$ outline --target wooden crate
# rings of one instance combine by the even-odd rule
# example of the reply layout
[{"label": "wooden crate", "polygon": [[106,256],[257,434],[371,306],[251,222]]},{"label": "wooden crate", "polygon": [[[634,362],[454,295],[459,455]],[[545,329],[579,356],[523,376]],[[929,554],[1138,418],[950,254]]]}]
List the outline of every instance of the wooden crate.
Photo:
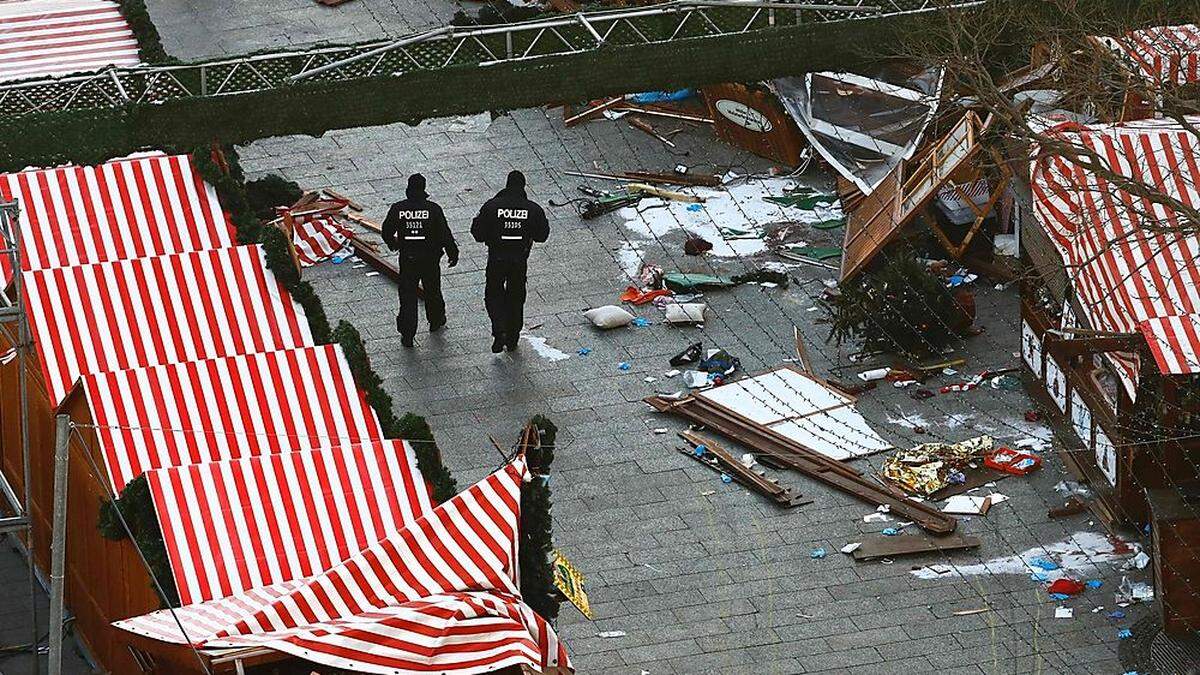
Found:
[{"label": "wooden crate", "polygon": [[1160,609],[1164,631],[1173,635],[1189,635],[1200,628],[1200,533],[1200,483],[1190,483],[1172,488],[1146,490],[1146,496],[1150,509],[1153,538],[1154,586]]},{"label": "wooden crate", "polygon": [[717,135],[726,142],[789,167],[797,166],[801,161],[801,154],[807,143],[799,129],[775,96],[763,87],[753,87],[741,84],[730,83],[705,87],[699,90],[705,101]]}]

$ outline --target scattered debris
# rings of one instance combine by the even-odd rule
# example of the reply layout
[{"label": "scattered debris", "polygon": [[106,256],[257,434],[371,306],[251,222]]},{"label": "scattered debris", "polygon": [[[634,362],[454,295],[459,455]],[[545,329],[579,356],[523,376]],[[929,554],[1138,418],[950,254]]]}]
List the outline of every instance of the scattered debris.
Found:
[{"label": "scattered debris", "polygon": [[[1100,565],[1132,557],[1135,553],[1134,546],[1121,542],[1114,542],[1104,535],[1081,530],[1064,541],[1034,547],[1016,555],[998,557],[978,564],[962,565],[951,565],[949,571],[939,573],[927,568],[921,568],[911,572],[917,577],[927,579],[944,577],[949,574],[955,577],[1007,574],[1026,576],[1034,571],[1046,575],[1046,581],[1090,573]],[[1032,564],[1031,560],[1051,556],[1060,565],[1058,570],[1042,572]]]},{"label": "scattered debris", "polygon": [[584,315],[595,327],[605,330],[626,326],[633,322],[635,316],[624,309],[615,305],[608,305],[584,311]]},{"label": "scattered debris", "polygon": [[851,551],[856,561],[862,561],[932,552],[944,552],[977,548],[982,543],[978,538],[957,533],[944,536],[931,536],[923,533],[909,534],[901,534],[897,533],[892,535],[876,536],[864,539],[859,547]]},{"label": "scattered debris", "polygon": [[[907,499],[877,483],[838,460],[867,454],[890,446],[874,432],[854,406],[854,400],[812,376],[786,366],[750,378],[698,393],[676,402],[657,395],[644,400],[658,411],[674,413],[728,437],[781,465],[870,502],[889,505],[893,513],[912,520],[931,532],[950,533],[958,526],[955,519],[926,504]],[[829,428],[853,430],[853,444],[827,433]]]},{"label": "scattered debris", "polygon": [[959,483],[965,483],[965,470],[971,469],[971,464],[993,448],[994,442],[990,436],[984,435],[956,443],[928,443],[919,445],[909,450],[897,451],[883,462],[883,476],[910,494],[928,497],[950,485],[956,474],[963,476]]},{"label": "scattered debris", "polygon": [[731,473],[737,477],[738,482],[756,492],[768,497],[778,505],[787,508],[791,508],[813,502],[800,495],[753,470],[754,464],[748,465],[736,459],[720,445],[693,432],[687,430],[679,435],[691,445],[691,451],[681,450],[703,464],[721,472],[723,476]]},{"label": "scattered debris", "polygon": [[1142,602],[1148,602],[1154,599],[1154,590],[1150,585],[1144,582],[1131,582],[1127,577],[1123,576],[1118,588],[1114,595],[1115,602],[1120,606],[1125,606]]}]

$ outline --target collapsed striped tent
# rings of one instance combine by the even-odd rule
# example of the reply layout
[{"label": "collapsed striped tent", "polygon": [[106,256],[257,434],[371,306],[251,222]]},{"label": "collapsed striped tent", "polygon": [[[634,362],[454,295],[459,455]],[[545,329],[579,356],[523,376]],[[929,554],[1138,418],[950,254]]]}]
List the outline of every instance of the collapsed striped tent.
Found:
[{"label": "collapsed striped tent", "polygon": [[336,214],[324,213],[298,216],[293,219],[293,242],[299,263],[303,267],[309,267],[329,259],[340,253],[346,253],[351,245],[347,233],[347,229]]},{"label": "collapsed striped tent", "polygon": [[22,273],[27,309],[52,406],[60,403],[82,374],[306,346],[312,342],[306,317],[266,267],[261,246],[240,246],[231,248],[34,271]]},{"label": "collapsed striped tent", "polygon": [[139,64],[137,40],[115,2],[104,0],[12,0],[0,3],[0,82],[99,70],[110,65],[131,66]]},{"label": "collapsed striped tent", "polygon": [[[70,166],[0,175],[0,200],[19,200],[22,267],[26,271],[235,246],[236,242],[233,229],[222,212],[215,190],[203,182],[187,155],[168,156],[159,154],[111,161],[97,166]],[[0,256],[0,289],[11,279],[8,256]]]},{"label": "collapsed striped tent", "polygon": [[[1120,333],[1143,333],[1163,375],[1200,373],[1200,332],[1196,329],[1200,308],[1200,238],[1194,234],[1197,225],[1168,204],[1138,196],[1083,166],[1086,160],[1076,161],[1058,155],[1040,158],[1032,168],[1035,215],[1063,258],[1077,299],[1089,328]],[[1060,128],[1059,137],[1095,154],[1105,168],[1152,188],[1155,192],[1189,207],[1200,207],[1200,141],[1189,131],[1169,121],[1146,121],[1119,125],[1075,126]],[[1120,358],[1117,370],[1132,397],[1135,390],[1137,363]]]},{"label": "collapsed striped tent", "polygon": [[1146,81],[1156,85],[1182,85],[1200,82],[1200,26],[1192,24],[1152,27],[1130,32],[1123,36],[1099,38],[1099,41],[1123,59],[1134,73]]},{"label": "collapsed striped tent", "polygon": [[518,458],[469,489],[327,571],[299,583],[279,584],[217,601],[157,612],[115,623],[117,627],[155,639],[205,648],[259,647],[271,649],[333,667],[369,673],[410,674],[434,672],[470,674],[524,664],[539,670],[554,667],[570,668],[568,657],[552,628],[521,601],[517,584],[520,483],[529,478],[522,458]]},{"label": "collapsed striped tent", "polygon": [[432,508],[429,491],[418,471],[412,448],[404,441],[377,441],[366,444],[309,450],[153,470],[146,475],[182,604],[190,604],[242,594],[257,588],[310,577],[319,574],[409,524]]},{"label": "collapsed striped tent", "polygon": [[358,390],[339,346],[327,345],[87,374],[82,379],[82,392],[86,397],[113,490],[119,493],[128,482],[148,470],[285,452],[299,449],[382,440],[383,435],[377,419]]}]

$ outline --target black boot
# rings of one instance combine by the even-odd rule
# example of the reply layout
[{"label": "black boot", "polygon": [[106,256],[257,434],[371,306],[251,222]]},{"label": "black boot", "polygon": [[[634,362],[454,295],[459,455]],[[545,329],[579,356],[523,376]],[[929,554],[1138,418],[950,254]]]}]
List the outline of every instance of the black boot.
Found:
[{"label": "black boot", "polygon": [[504,350],[506,341],[502,336],[496,336],[493,341],[491,349],[492,353],[500,353]]},{"label": "black boot", "polygon": [[505,347],[509,352],[514,352],[518,350],[519,337],[510,339],[506,344]]},{"label": "black boot", "polygon": [[446,321],[443,320],[435,324],[431,324],[429,327],[429,332],[434,333],[439,331],[443,329],[446,325]]},{"label": "black boot", "polygon": [[409,336],[402,336],[402,345],[407,348],[414,348],[414,341],[413,337]]}]

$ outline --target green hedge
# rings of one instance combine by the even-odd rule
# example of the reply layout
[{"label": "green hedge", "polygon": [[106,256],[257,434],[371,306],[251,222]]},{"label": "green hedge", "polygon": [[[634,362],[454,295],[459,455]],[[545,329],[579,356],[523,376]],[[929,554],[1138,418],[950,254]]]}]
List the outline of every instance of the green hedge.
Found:
[{"label": "green hedge", "polygon": [[928,17],[913,14],[887,23],[863,21],[820,27],[788,27],[733,36],[685,40],[671,45],[612,46],[579,54],[496,64],[488,67],[460,66],[411,73],[401,77],[376,77],[336,83],[304,82],[266,92],[182,100],[153,105],[132,104],[121,108],[69,113],[48,113],[0,122],[0,168],[20,168],[31,164],[92,163],[147,147],[204,144],[216,137],[227,143],[240,144],[267,137],[296,134],[320,135],[330,130],[404,122],[414,124],[432,117],[531,107],[562,101],[578,101],[633,91],[670,90],[719,82],[757,80],[814,70],[846,67],[875,60],[880,45],[896,44],[906,30],[919,30]]},{"label": "green hedge", "polygon": [[131,28],[139,47],[139,57],[142,62],[149,64],[160,65],[180,62],[179,60],[169,56],[162,44],[161,37],[151,18],[144,0],[117,0],[119,11]]},{"label": "green hedge", "polygon": [[550,470],[553,459],[557,428],[547,417],[539,415],[530,421],[539,430],[540,448],[528,453],[527,459],[533,479],[521,487],[521,521],[519,559],[521,591],[524,601],[543,618],[551,621],[558,617],[561,597],[554,585],[551,556],[553,551],[553,533]]},{"label": "green hedge", "polygon": [[395,414],[392,399],[383,388],[381,379],[371,366],[362,337],[353,325],[343,319],[334,330],[334,338],[342,348],[357,387],[365,392],[367,401],[376,413],[386,438],[409,440],[413,447],[421,474],[433,489],[433,498],[440,503],[452,498],[457,492],[456,482],[442,461],[441,454],[430,428],[425,419],[410,413],[399,419]]},{"label": "green hedge", "polygon": [[118,508],[128,525],[137,546],[149,565],[162,590],[159,596],[165,606],[179,606],[179,601],[173,576],[145,474],[127,483],[117,502],[104,501],[101,505],[98,527],[104,537],[116,541],[125,539],[128,535],[117,512]]}]

